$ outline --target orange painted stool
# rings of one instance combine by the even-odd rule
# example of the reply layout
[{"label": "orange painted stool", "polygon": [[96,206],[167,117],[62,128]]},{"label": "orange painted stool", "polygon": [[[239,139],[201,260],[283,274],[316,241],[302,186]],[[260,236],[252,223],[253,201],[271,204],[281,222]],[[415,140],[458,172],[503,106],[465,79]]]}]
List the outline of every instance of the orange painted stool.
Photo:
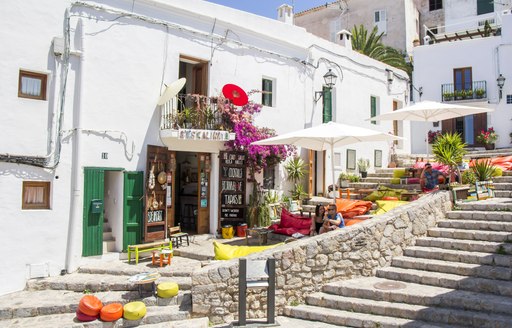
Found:
[{"label": "orange painted stool", "polygon": [[156,266],[156,262],[157,258],[159,259],[159,263],[160,267],[163,267],[163,264],[170,265],[173,254],[173,250],[165,249],[161,249],[163,250],[156,250],[152,252],[152,264]]}]

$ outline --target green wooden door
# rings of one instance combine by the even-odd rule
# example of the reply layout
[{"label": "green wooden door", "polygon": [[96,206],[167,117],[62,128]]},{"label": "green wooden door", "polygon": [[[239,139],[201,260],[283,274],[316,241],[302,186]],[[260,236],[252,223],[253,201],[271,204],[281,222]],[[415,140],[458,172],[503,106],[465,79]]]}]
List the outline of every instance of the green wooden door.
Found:
[{"label": "green wooden door", "polygon": [[332,96],[331,89],[328,89],[330,88],[324,86],[322,91],[323,93],[323,118],[322,122],[325,123],[332,121]]},{"label": "green wooden door", "polygon": [[143,213],[144,179],[143,172],[124,172],[124,182],[123,225],[123,250],[127,251],[127,246],[130,245],[139,244],[141,241]]},{"label": "green wooden door", "polygon": [[[82,256],[90,256],[101,255],[103,252],[103,225],[104,215],[103,211],[104,193],[104,170],[96,168],[84,168],[84,192],[83,215],[83,233]],[[93,200],[96,206],[101,201],[101,208],[93,207]]]}]

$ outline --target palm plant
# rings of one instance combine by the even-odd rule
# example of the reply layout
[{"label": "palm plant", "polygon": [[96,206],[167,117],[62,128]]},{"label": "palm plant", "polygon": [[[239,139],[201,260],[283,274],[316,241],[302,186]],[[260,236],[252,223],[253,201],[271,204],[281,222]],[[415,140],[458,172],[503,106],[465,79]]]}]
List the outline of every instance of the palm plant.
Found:
[{"label": "palm plant", "polygon": [[496,166],[492,165],[492,163],[490,159],[478,159],[480,160],[476,160],[474,164],[471,168],[477,179],[477,181],[484,181],[491,180],[496,170]]},{"label": "palm plant", "polygon": [[405,62],[405,54],[398,50],[382,44],[381,40],[384,33],[377,34],[378,30],[377,26],[374,27],[372,31],[368,35],[368,31],[362,24],[359,27],[355,26],[352,30],[352,48],[357,51],[372,58],[380,61],[389,65],[406,71],[410,76],[412,72],[412,64]]},{"label": "palm plant", "polygon": [[300,183],[300,182],[305,176],[308,171],[307,166],[302,158],[295,156],[295,157],[287,161],[284,167],[287,172],[288,177],[287,178],[288,181],[293,181],[295,185],[293,190],[291,192],[293,199],[301,199],[302,197],[308,195],[304,191],[304,189]]},{"label": "palm plant", "polygon": [[462,161],[463,157],[466,153],[465,147],[466,145],[462,140],[460,135],[456,133],[446,133],[439,136],[436,140],[432,147],[432,152],[436,161],[449,166],[450,168],[450,173],[457,172],[458,177],[462,177],[458,166]]}]

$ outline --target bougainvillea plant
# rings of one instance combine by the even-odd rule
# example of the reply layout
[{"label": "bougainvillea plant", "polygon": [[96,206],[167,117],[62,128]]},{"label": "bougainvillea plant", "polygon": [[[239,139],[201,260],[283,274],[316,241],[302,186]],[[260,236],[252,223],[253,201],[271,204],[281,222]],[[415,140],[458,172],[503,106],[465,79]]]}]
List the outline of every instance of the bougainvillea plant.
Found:
[{"label": "bougainvillea plant", "polygon": [[222,114],[224,121],[232,126],[227,126],[228,130],[232,130],[236,135],[236,139],[225,143],[227,150],[243,151],[248,154],[247,161],[251,174],[260,172],[266,167],[275,165],[283,161],[289,156],[293,156],[296,148],[283,145],[262,146],[250,144],[253,142],[269,138],[276,135],[275,131],[271,129],[263,127],[258,127],[254,125],[254,116],[261,111],[262,105],[251,102],[240,108],[233,105],[227,100],[223,101],[219,96],[218,107]]},{"label": "bougainvillea plant", "polygon": [[434,144],[436,141],[438,137],[442,135],[441,131],[435,131],[429,130],[428,133],[428,144]]}]

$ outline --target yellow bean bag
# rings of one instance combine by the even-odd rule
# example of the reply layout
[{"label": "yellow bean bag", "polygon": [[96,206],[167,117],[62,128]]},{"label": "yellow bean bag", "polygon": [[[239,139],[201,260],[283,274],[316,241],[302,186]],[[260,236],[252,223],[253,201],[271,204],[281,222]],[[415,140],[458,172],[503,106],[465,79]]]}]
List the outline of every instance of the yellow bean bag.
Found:
[{"label": "yellow bean bag", "polygon": [[250,254],[273,248],[282,244],[282,243],[266,246],[237,246],[227,245],[222,243],[218,243],[214,241],[213,244],[214,246],[215,260],[229,260],[235,258],[243,257]]},{"label": "yellow bean bag", "polygon": [[406,201],[392,200],[377,200],[376,203],[378,207],[377,210],[375,210],[374,214],[377,215],[385,213],[396,207],[398,207],[408,203],[410,203]]},{"label": "yellow bean bag", "polygon": [[406,170],[404,169],[397,169],[399,170],[394,170],[393,173],[393,178],[397,178],[399,179],[405,176],[406,174]]},{"label": "yellow bean bag", "polygon": [[123,311],[124,311],[123,315],[124,319],[131,320],[138,320],[144,317],[145,316],[147,311],[146,307],[144,303],[140,301],[135,301],[137,302],[131,302],[124,305]]},{"label": "yellow bean bag", "polygon": [[179,287],[177,283],[173,282],[164,282],[157,285],[157,293],[158,297],[163,298],[170,298],[175,296],[178,295],[179,289]]}]

